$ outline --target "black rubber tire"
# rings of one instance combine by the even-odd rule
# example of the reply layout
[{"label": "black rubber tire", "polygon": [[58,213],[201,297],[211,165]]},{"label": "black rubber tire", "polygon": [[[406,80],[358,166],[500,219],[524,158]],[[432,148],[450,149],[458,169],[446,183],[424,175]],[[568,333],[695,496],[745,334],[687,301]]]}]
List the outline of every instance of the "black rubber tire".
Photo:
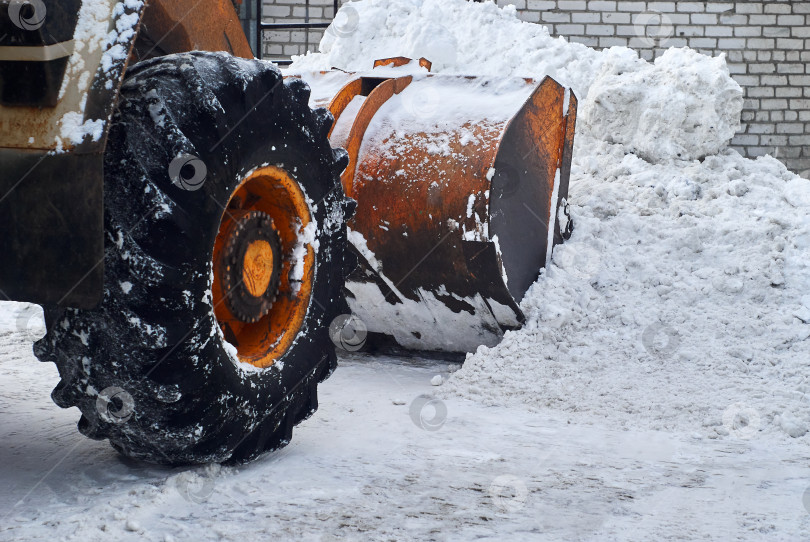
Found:
[{"label": "black rubber tire", "polygon": [[[168,464],[243,462],[290,442],[293,427],[317,409],[317,385],[336,368],[335,346],[329,336],[329,323],[347,309],[341,293],[351,256],[347,254],[345,219],[352,214],[355,202],[345,197],[338,178],[347,161],[345,150],[332,150],[326,136],[333,119],[327,110],[308,108],[309,86],[297,79],[283,81],[280,72],[269,63],[238,59],[226,54],[198,52],[157,58],[134,65],[127,77],[109,137],[105,162],[105,291],[102,305],[93,310],[53,309],[46,310],[47,335],[34,346],[37,357],[57,364],[62,379],[51,396],[60,407],[78,406],[83,414],[78,427],[86,437],[109,440],[120,453],[133,458]],[[223,208],[247,171],[265,164],[279,165],[292,174],[314,204],[313,217],[319,227],[313,296],[302,330],[293,345],[271,368],[248,370],[231,359],[214,316],[210,289],[213,247]],[[208,168],[202,188],[191,192],[171,183],[167,166],[183,153],[199,157]]]}]

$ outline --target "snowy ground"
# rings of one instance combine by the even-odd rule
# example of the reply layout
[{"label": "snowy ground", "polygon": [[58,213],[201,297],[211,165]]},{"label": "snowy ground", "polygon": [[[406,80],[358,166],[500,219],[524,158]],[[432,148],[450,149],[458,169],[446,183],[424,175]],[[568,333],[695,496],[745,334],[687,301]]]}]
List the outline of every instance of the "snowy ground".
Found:
[{"label": "snowy ground", "polygon": [[[58,378],[53,366],[35,362],[26,325],[31,314],[15,304],[0,304],[0,511],[0,540],[253,540],[268,535],[291,540],[491,540],[810,539],[810,184],[770,157],[750,161],[724,147],[739,125],[741,90],[731,79],[722,57],[711,59],[685,49],[671,51],[651,65],[624,47],[600,52],[550,37],[542,27],[517,21],[514,10],[458,0],[368,0],[343,6],[347,28],[327,34],[319,53],[299,58],[292,69],[368,69],[368,59],[401,54],[430,57],[438,72],[539,77],[548,73],[577,92],[580,108],[569,198],[576,228],[570,241],[555,250],[553,260],[521,303],[528,320],[522,330],[508,333],[500,345],[470,354],[462,368],[435,363],[352,357],[321,388],[320,411],[298,428],[290,447],[239,468],[168,469],[122,461],[106,443],[88,441],[76,433],[77,410],[59,410],[48,397]],[[438,373],[449,379],[437,388],[429,383]]]},{"label": "snowy ground", "polygon": [[620,428],[601,415],[577,423],[551,410],[528,411],[517,407],[490,407],[454,397],[410,411],[421,395],[433,393],[430,378],[453,371],[454,366],[357,357],[342,360],[341,368],[322,386],[320,412],[299,427],[291,445],[252,464],[236,468],[170,469],[123,461],[106,443],[91,441],[76,433],[77,410],[60,410],[48,398],[57,376],[54,366],[37,362],[31,353],[31,338],[16,326],[17,305],[3,304],[0,335],[0,469],[4,487],[0,495],[0,540],[255,540],[269,536],[291,540],[557,540],[744,539],[802,540],[810,534],[810,514],[804,493],[810,484],[810,451],[802,441],[750,439],[713,440],[685,432]]}]

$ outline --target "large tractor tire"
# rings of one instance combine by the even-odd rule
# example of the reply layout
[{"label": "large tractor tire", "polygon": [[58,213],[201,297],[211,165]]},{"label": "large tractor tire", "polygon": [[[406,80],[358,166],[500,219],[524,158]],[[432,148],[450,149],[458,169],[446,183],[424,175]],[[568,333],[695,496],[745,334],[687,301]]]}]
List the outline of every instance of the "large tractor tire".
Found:
[{"label": "large tractor tire", "polygon": [[330,339],[329,324],[346,309],[341,293],[351,257],[347,252],[345,219],[353,213],[353,201],[345,197],[338,178],[347,161],[345,151],[331,149],[326,136],[333,120],[327,110],[308,108],[309,88],[299,80],[284,81],[279,71],[266,62],[242,60],[221,53],[192,53],[152,59],[135,65],[128,74],[110,133],[105,162],[105,290],[102,304],[94,310],[46,309],[47,335],[34,346],[38,358],[56,363],[62,379],[52,395],[58,406],[80,408],[79,430],[89,438],[108,439],[119,452],[133,458],[168,464],[246,461],[289,442],[294,425],[311,415],[317,407],[317,385],[336,368],[335,346]]}]

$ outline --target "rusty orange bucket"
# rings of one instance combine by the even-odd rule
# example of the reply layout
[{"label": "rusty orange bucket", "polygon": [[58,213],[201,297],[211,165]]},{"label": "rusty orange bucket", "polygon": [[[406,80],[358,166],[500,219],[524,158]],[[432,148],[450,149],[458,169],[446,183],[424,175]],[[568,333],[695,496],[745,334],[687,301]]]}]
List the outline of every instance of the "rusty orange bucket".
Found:
[{"label": "rusty orange bucket", "polygon": [[329,137],[333,146],[347,149],[350,161],[341,178],[345,191],[358,202],[356,216],[349,222],[351,240],[361,262],[347,283],[349,306],[368,328],[370,344],[378,350],[388,349],[462,353],[497,344],[506,330],[521,327],[524,317],[518,303],[549,260],[552,247],[569,236],[572,227],[566,202],[578,101],[571,91],[547,76],[541,82],[532,79],[431,74],[400,58],[376,62],[383,67],[361,74],[338,71],[299,74],[312,88],[311,105],[328,107],[336,119]]}]

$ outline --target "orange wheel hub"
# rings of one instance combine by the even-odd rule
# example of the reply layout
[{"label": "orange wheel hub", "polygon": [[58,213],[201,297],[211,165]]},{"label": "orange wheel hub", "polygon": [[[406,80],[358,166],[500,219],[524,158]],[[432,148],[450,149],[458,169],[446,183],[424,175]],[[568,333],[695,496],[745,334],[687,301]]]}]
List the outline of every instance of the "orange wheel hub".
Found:
[{"label": "orange wheel hub", "polygon": [[302,245],[302,233],[312,219],[305,195],[296,181],[283,169],[273,166],[266,166],[253,171],[239,185],[232,196],[224,213],[214,247],[213,262],[214,275],[213,294],[215,315],[227,341],[235,346],[240,360],[262,368],[269,367],[285,353],[298,335],[303,325],[312,295],[315,255],[312,245]]}]

